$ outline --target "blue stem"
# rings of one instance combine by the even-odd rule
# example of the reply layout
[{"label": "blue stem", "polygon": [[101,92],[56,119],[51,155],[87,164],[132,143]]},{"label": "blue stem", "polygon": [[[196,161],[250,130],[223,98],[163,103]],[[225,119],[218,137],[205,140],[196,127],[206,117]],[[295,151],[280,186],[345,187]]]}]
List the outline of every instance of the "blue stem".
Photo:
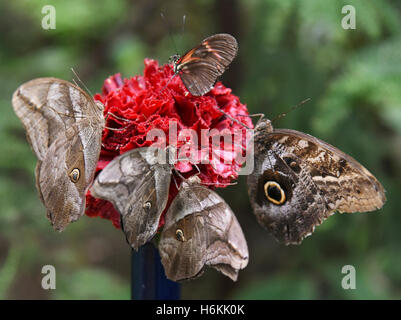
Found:
[{"label": "blue stem", "polygon": [[140,248],[136,253],[133,249],[132,251],[131,260],[131,298],[135,300],[175,300],[180,299],[180,286],[178,283],[171,281],[166,278],[158,251],[152,243],[148,243]]}]

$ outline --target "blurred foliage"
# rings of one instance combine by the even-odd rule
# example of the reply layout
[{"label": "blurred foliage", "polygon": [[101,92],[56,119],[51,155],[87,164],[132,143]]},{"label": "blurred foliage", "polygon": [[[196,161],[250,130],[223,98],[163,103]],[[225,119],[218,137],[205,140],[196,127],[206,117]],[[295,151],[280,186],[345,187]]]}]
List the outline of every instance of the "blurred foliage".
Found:
[{"label": "blurred foliage", "polygon": [[[119,72],[128,77],[141,73],[145,56],[155,58],[164,64],[175,51],[183,52],[203,38],[216,32],[228,32],[236,35],[240,45],[239,55],[222,79],[225,84],[231,86],[252,113],[263,112],[271,120],[307,97],[312,100],[275,122],[275,126],[304,131],[327,141],[353,156],[374,173],[386,188],[388,200],[382,210],[365,214],[333,215],[299,246],[286,247],[278,243],[257,224],[249,205],[244,177],[239,178],[239,184],[220,191],[236,213],[247,238],[250,252],[249,266],[240,273],[238,282],[234,283],[212,270],[197,280],[183,284],[183,298],[304,299],[401,299],[401,216],[398,211],[401,206],[401,8],[397,0],[342,0],[330,1],[308,0],[199,0],[193,1],[129,0],[14,0],[0,3],[0,298],[69,299],[129,299],[130,270],[129,249],[121,232],[104,220],[84,217],[61,233],[54,232],[45,217],[45,211],[37,196],[34,180],[35,158],[29,147],[21,124],[13,113],[10,101],[13,91],[22,83],[35,77],[52,76],[72,80],[71,66],[93,92],[100,92],[103,80],[109,75]],[[41,289],[41,267],[46,264],[55,265],[57,272],[57,289],[51,292]],[[357,290],[342,290],[341,285],[341,267],[348,264],[356,266]],[[356,8],[356,30],[344,30],[341,26],[341,8],[349,3]],[[56,30],[41,29],[42,7],[48,4],[56,6]],[[182,17],[185,13],[187,20],[182,33]],[[160,12],[164,12],[167,22],[160,19]]]}]

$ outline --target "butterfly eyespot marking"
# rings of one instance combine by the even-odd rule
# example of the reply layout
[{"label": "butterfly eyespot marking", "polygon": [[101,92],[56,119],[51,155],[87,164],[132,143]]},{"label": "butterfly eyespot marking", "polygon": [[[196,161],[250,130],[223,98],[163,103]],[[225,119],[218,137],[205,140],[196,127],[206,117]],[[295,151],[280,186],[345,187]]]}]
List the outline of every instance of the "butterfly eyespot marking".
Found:
[{"label": "butterfly eyespot marking", "polygon": [[264,189],[265,195],[268,200],[274,204],[278,205],[282,205],[286,200],[286,196],[284,191],[280,185],[280,184],[274,181],[267,181],[264,186]]},{"label": "butterfly eyespot marking", "polygon": [[184,233],[182,229],[177,229],[175,233],[176,237],[177,240],[182,242],[186,241],[185,236],[184,238]]},{"label": "butterfly eyespot marking", "polygon": [[144,209],[149,210],[151,209],[152,205],[150,201],[146,201],[143,206]]},{"label": "butterfly eyespot marking", "polygon": [[80,177],[80,170],[78,168],[74,168],[70,173],[69,175],[70,179],[73,183],[77,183],[79,181]]},{"label": "butterfly eyespot marking", "polygon": [[294,172],[298,173],[302,170],[301,169],[299,165],[296,160],[291,156],[286,156],[288,157],[284,157],[283,159],[286,163]]}]

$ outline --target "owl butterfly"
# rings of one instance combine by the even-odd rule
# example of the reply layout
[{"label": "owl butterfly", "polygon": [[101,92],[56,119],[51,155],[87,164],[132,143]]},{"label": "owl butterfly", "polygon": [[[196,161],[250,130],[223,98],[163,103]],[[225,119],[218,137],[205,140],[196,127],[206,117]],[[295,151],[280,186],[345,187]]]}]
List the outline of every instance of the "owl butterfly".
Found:
[{"label": "owl butterfly", "polygon": [[188,91],[195,96],[202,96],[211,90],[215,83],[218,77],[222,75],[228,66],[236,56],[238,49],[238,44],[235,38],[228,34],[216,34],[205,39],[197,46],[190,50],[181,57],[177,55],[172,57],[174,64],[174,73],[179,75]]},{"label": "owl butterfly", "polygon": [[90,96],[77,86],[69,82],[54,78],[37,78],[20,86],[13,94],[12,103],[15,112],[22,122],[25,128],[28,140],[38,160],[36,168],[36,184],[41,199],[47,210],[47,216],[55,229],[61,231],[71,222],[75,221],[84,214],[85,206],[85,195],[93,179],[101,147],[101,135],[105,124],[103,114],[104,106],[100,103],[94,101]]},{"label": "owl butterfly", "polygon": [[148,148],[138,148],[127,152],[113,159],[97,176],[90,191],[92,196],[106,200],[111,202],[121,215],[121,225],[126,235],[128,243],[136,250],[141,246],[148,242],[156,233],[158,228],[160,217],[167,204],[172,170],[173,166],[161,158],[163,153],[159,149],[150,147]]},{"label": "owl butterfly", "polygon": [[200,185],[200,180],[196,175],[182,182],[180,190],[168,209],[165,218],[165,224],[160,238],[159,247],[160,254],[167,278],[176,281],[181,281],[199,277],[203,272],[205,266],[213,267],[234,281],[237,280],[239,270],[245,268],[248,262],[248,248],[241,228],[233,212],[224,200],[214,192],[208,188]]},{"label": "owl butterfly", "polygon": [[[177,195],[172,202],[166,213],[165,223],[159,244],[159,249],[166,275],[169,279],[177,281],[195,278],[201,274],[205,266],[214,267],[235,281],[239,270],[245,267],[248,261],[248,252],[245,238],[239,225],[233,213],[227,204],[214,192],[208,188],[201,186],[197,177],[193,177],[183,183]],[[163,153],[158,149],[150,147],[131,150],[117,157],[104,168],[97,177],[91,189],[92,195],[112,202],[121,215],[122,226],[129,243],[135,250],[153,238],[157,231],[161,215],[166,208],[173,169],[172,161],[163,161]],[[168,148],[167,157],[172,159]]]},{"label": "owl butterfly", "polygon": [[258,221],[261,225],[272,233],[276,239],[287,244],[300,244],[304,238],[312,233],[316,227],[336,211],[350,213],[371,211],[381,208],[386,200],[383,187],[373,175],[353,158],[327,143],[307,134],[287,129],[273,129],[270,120],[263,120],[255,127],[254,143],[255,167],[253,173],[248,176],[248,189],[250,201]]}]

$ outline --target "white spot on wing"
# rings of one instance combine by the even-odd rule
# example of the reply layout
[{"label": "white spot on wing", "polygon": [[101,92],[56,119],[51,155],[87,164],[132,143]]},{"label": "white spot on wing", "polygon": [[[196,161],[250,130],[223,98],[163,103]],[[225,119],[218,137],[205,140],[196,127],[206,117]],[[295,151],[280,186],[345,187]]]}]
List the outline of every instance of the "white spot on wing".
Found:
[{"label": "white spot on wing", "polygon": [[288,136],[285,136],[278,141],[280,144],[284,144],[288,139]]},{"label": "white spot on wing", "polygon": [[307,148],[309,145],[308,141],[304,140],[299,140],[298,144],[300,148]]}]

